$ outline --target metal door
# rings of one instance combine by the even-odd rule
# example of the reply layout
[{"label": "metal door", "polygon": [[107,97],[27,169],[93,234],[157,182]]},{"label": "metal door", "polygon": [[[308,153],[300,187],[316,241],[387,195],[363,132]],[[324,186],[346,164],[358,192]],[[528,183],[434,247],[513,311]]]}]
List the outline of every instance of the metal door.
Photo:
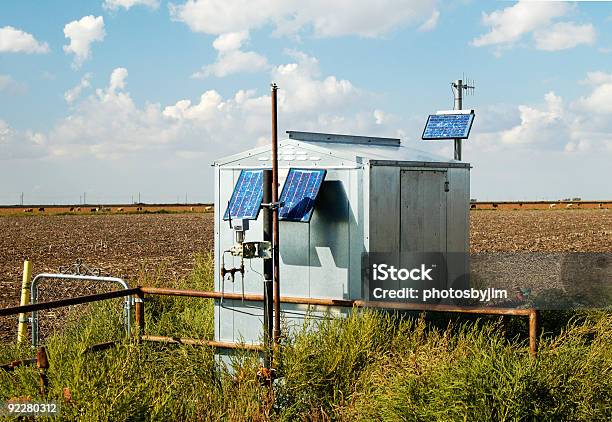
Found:
[{"label": "metal door", "polygon": [[401,170],[400,185],[400,253],[441,252],[446,252],[446,217],[447,195],[445,191],[447,184],[447,172],[442,170]]}]

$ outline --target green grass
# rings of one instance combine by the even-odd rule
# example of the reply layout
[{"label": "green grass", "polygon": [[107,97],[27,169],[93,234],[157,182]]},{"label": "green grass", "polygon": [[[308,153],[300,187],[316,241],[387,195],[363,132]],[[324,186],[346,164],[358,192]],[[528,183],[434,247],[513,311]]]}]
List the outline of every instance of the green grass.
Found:
[{"label": "green grass", "polygon": [[[62,402],[63,420],[106,421],[150,420],[161,421],[235,420],[446,421],[596,421],[612,419],[612,312],[595,312],[572,315],[544,313],[543,334],[538,360],[529,358],[524,318],[514,318],[507,324],[498,319],[434,319],[370,311],[355,312],[345,318],[311,319],[284,340],[278,367],[279,377],[274,388],[275,402],[272,406],[271,392],[259,383],[256,374],[260,364],[256,355],[247,351],[234,356],[234,373],[216,364],[211,348],[121,341],[113,349],[97,352],[84,352],[90,344],[121,338],[120,299],[94,304],[46,340],[50,364],[48,398]],[[213,338],[213,308],[210,299],[159,297],[146,302],[146,321],[148,334]],[[11,373],[0,371],[0,401],[21,396],[41,401],[35,367],[20,367]],[[202,255],[189,279],[174,281],[173,288],[212,289],[212,257]],[[33,356],[31,349],[10,344],[0,345],[0,363]],[[160,284],[162,269],[156,274],[142,277],[142,285]],[[64,387],[70,389],[72,400],[64,400]]]}]

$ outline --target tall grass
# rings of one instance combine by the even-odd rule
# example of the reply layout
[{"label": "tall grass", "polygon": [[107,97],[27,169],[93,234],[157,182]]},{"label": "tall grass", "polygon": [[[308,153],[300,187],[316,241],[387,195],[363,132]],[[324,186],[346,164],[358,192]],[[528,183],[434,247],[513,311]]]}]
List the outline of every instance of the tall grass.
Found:
[{"label": "tall grass", "polygon": [[[272,391],[261,385],[256,375],[260,363],[257,355],[249,352],[238,353],[233,360],[233,372],[215,363],[214,351],[207,347],[165,345],[122,340],[120,301],[107,301],[92,306],[46,340],[50,363],[48,399],[61,401],[63,420],[105,421],[152,420],[158,421],[215,420],[315,420],[368,421],[372,420],[451,421],[612,420],[612,312],[584,314],[563,324],[563,328],[542,337],[538,359],[529,358],[524,327],[521,322],[510,328],[499,320],[455,320],[447,325],[427,319],[365,310],[352,313],[348,317],[306,321],[302,327],[284,339],[277,368],[280,376]],[[146,305],[147,332],[153,334],[213,338],[213,308],[210,300],[166,297],[151,299]],[[35,367],[20,367],[11,373],[0,371],[0,401],[22,396],[41,401]],[[212,258],[202,255],[189,279],[175,281],[173,287],[203,289],[212,288]],[[0,347],[0,363],[32,356],[30,348],[6,344]],[[85,352],[92,343],[118,339],[117,347],[101,352]],[[142,285],[159,284],[158,275],[143,275]],[[70,390],[70,397],[65,397],[64,388]]]}]

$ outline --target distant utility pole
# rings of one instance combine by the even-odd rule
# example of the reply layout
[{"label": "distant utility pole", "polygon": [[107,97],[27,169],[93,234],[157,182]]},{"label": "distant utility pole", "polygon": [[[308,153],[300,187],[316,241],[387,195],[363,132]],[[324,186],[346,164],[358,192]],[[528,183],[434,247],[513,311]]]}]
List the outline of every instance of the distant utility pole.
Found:
[{"label": "distant utility pole", "polygon": [[138,196],[138,202],[140,205],[141,201],[141,195],[139,191]]},{"label": "distant utility pole", "polygon": [[24,194],[25,193],[21,192],[20,199],[20,205],[23,206],[24,202]]},{"label": "distant utility pole", "polygon": [[87,202],[86,197],[86,192],[84,192],[83,195],[83,204],[84,206]]},{"label": "distant utility pole", "polygon": [[185,204],[189,203],[188,202],[187,192],[186,194],[185,192]]},{"label": "distant utility pole", "polygon": [[[451,84],[454,95],[454,110],[462,110],[463,102],[463,90],[465,90],[467,94],[471,92],[472,93],[476,86],[470,85],[470,80],[464,83],[462,79],[452,81]],[[454,159],[460,161],[462,154],[462,139],[454,139]]]}]

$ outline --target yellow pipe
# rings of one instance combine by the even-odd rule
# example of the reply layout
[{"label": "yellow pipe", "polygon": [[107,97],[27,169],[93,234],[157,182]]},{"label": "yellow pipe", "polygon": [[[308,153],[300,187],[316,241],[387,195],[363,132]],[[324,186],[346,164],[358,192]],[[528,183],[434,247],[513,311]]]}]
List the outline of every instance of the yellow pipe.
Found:
[{"label": "yellow pipe", "polygon": [[[31,264],[29,260],[25,260],[24,262],[22,283],[21,298],[20,305],[25,305],[29,304],[30,300],[31,274]],[[27,335],[27,317],[25,313],[19,313],[19,319],[17,341],[18,344],[22,343],[25,339]]]}]

